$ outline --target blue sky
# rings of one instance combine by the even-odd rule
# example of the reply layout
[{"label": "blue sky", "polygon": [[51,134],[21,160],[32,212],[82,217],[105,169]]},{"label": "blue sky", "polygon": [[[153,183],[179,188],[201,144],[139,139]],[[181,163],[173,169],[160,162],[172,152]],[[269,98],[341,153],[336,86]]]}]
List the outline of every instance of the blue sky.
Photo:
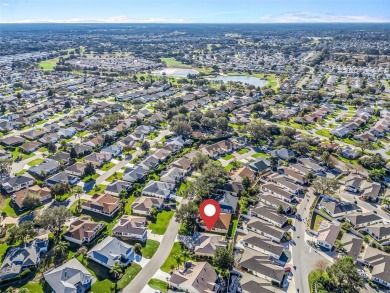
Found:
[{"label": "blue sky", "polygon": [[0,22],[111,22],[124,23],[129,22],[152,23],[273,23],[306,22],[390,22],[390,0],[252,0],[103,0],[0,0]]}]

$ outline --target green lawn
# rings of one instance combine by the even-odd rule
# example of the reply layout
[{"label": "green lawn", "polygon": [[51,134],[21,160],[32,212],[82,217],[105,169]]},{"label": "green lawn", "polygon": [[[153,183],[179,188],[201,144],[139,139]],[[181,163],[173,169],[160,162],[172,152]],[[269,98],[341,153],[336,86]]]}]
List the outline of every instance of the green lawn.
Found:
[{"label": "green lawn", "polygon": [[94,188],[91,189],[88,193],[89,195],[93,195],[101,193],[105,190],[106,186],[107,185],[99,184],[97,185],[95,185]]},{"label": "green lawn", "polygon": [[106,179],[106,181],[111,182],[115,181],[116,180],[121,180],[123,177],[124,173],[122,172],[115,172],[115,173]]},{"label": "green lawn", "polygon": [[52,58],[54,59],[49,59],[41,62],[37,65],[40,67],[44,70],[53,70],[57,63],[59,59],[60,58]]},{"label": "green lawn", "polygon": [[[6,253],[9,247],[5,242],[1,244],[0,245],[0,260],[4,259],[3,258],[3,257]],[[0,262],[1,264],[1,261]]]},{"label": "green lawn", "polygon": [[39,152],[45,152],[49,150],[45,147],[41,147],[40,149],[39,147]]},{"label": "green lawn", "polygon": [[265,158],[270,158],[270,155],[266,154],[266,153],[259,152],[251,156],[254,158],[260,158],[258,157]]},{"label": "green lawn", "polygon": [[225,155],[227,156],[222,157],[222,159],[227,160],[233,159],[234,157],[234,155],[230,154]]},{"label": "green lawn", "polygon": [[28,165],[32,167],[40,164],[45,161],[44,160],[43,158],[38,158],[34,160],[33,160],[28,163]]},{"label": "green lawn", "polygon": [[166,66],[169,67],[176,67],[187,68],[191,68],[191,66],[184,64],[178,61],[174,58],[173,57],[171,58],[161,58],[161,61],[166,63]]},{"label": "green lawn", "polygon": [[29,283],[23,286],[22,288],[25,288],[29,290],[29,293],[44,293],[44,291],[41,284],[37,282],[29,282]]},{"label": "green lawn", "polygon": [[320,215],[319,214],[315,214],[314,222],[313,227],[313,229],[314,231],[318,231],[318,229],[322,221],[329,221]]},{"label": "green lawn", "polygon": [[18,146],[16,149],[15,147],[15,150],[11,152],[12,157],[14,161],[20,156],[18,155],[22,155],[22,160],[23,160],[27,159],[34,156],[36,155],[33,153],[29,154],[25,154],[21,152],[20,151]]},{"label": "green lawn", "polygon": [[91,176],[87,176],[82,179],[83,182],[89,182],[89,181],[97,179],[100,175],[96,173],[97,174],[95,174]]},{"label": "green lawn", "polygon": [[41,125],[47,122],[49,120],[41,120],[37,122],[36,121],[35,125]]},{"label": "green lawn", "polygon": [[101,170],[106,171],[110,169],[115,166],[115,164],[111,162],[109,162],[105,164],[101,167]]},{"label": "green lawn", "polygon": [[181,253],[182,249],[180,244],[179,242],[175,242],[171,251],[168,257],[165,261],[161,268],[161,270],[167,273],[168,273],[171,271],[171,267],[174,266],[176,268],[178,265],[176,261],[173,256]]},{"label": "green lawn", "polygon": [[131,207],[132,203],[136,200],[136,198],[133,194],[132,196],[129,196],[131,197],[127,199],[125,206],[125,214],[131,214]]},{"label": "green lawn", "polygon": [[328,129],[322,129],[315,131],[316,134],[326,137],[330,138],[331,136],[330,130]]},{"label": "green lawn", "polygon": [[231,223],[229,228],[228,235],[229,237],[233,237],[233,235],[234,235],[238,225],[238,218],[234,218]]},{"label": "green lawn", "polygon": [[88,133],[88,131],[81,131],[83,132],[78,132],[76,135],[76,136],[81,137],[83,137],[87,135]]},{"label": "green lawn", "polygon": [[239,149],[238,154],[240,154],[241,155],[246,153],[250,151],[249,150],[245,148],[244,148],[240,150]]},{"label": "green lawn", "polygon": [[11,206],[11,198],[9,197],[5,199],[1,206],[1,212],[6,214],[6,215],[14,218],[18,217],[18,216],[15,211]]},{"label": "green lawn", "polygon": [[120,290],[124,289],[135,277],[141,270],[142,268],[141,266],[135,263],[132,263],[126,270],[124,274],[121,279],[117,282],[117,289]]},{"label": "green lawn", "polygon": [[155,223],[150,223],[148,228],[152,230],[152,233],[161,235],[165,234],[167,227],[174,213],[174,211],[161,211],[157,216]]},{"label": "green lawn", "polygon": [[169,284],[163,281],[158,279],[152,278],[148,283],[149,286],[154,289],[160,291],[164,293],[167,292],[168,285]]},{"label": "green lawn", "polygon": [[226,166],[223,168],[228,172],[234,169],[235,168],[237,168],[241,166],[242,164],[242,162],[236,162],[235,164],[231,163],[230,163]]}]

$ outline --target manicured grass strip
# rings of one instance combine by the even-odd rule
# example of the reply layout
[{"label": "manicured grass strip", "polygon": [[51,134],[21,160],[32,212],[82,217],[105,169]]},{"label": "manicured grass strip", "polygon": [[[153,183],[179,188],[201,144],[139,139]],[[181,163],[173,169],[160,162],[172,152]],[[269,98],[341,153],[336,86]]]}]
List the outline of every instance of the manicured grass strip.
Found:
[{"label": "manicured grass strip", "polygon": [[257,153],[252,155],[253,158],[260,158],[258,157],[265,158],[270,158],[270,155],[269,155],[265,153],[259,152]]},{"label": "manicured grass strip", "polygon": [[130,267],[127,268],[124,274],[121,279],[117,282],[117,289],[121,290],[125,288],[135,277],[141,270],[142,268],[141,266],[135,263],[131,263]]},{"label": "manicured grass strip", "polygon": [[147,240],[146,243],[145,247],[142,247],[142,256],[149,259],[153,257],[153,256],[157,250],[160,244],[158,241],[152,240]]},{"label": "manicured grass strip", "polygon": [[225,156],[221,159],[228,160],[235,158],[234,157],[234,155],[230,154],[229,154]]},{"label": "manicured grass strip", "polygon": [[171,267],[172,267],[176,268],[178,265],[174,257],[174,255],[176,255],[180,254],[182,250],[181,246],[179,242],[175,242],[171,251],[168,257],[164,263],[161,268],[161,270],[168,273],[171,271]]},{"label": "manicured grass strip", "polygon": [[174,58],[173,57],[171,58],[161,58],[161,61],[166,63],[166,66],[169,67],[176,67],[187,68],[191,68],[191,66],[184,64],[178,61]]},{"label": "manicured grass strip", "polygon": [[108,163],[107,163],[102,166],[101,170],[106,171],[110,169],[115,166],[115,164],[111,162],[110,162]]},{"label": "manicured grass strip", "polygon": [[149,224],[149,229],[151,229],[154,234],[162,235],[165,234],[166,231],[170,221],[174,213],[174,211],[161,211],[157,216],[155,223],[153,223]]},{"label": "manicured grass strip", "polygon": [[34,160],[33,160],[28,163],[28,165],[32,167],[40,164],[45,160],[42,158],[38,158]]},{"label": "manicured grass strip", "polygon": [[238,154],[240,154],[241,155],[246,153],[250,151],[249,150],[245,148],[244,148],[240,150],[239,149]]},{"label": "manicured grass strip", "polygon": [[164,293],[167,292],[168,285],[169,284],[163,281],[158,279],[152,278],[148,283],[149,286],[154,289],[160,291]]}]

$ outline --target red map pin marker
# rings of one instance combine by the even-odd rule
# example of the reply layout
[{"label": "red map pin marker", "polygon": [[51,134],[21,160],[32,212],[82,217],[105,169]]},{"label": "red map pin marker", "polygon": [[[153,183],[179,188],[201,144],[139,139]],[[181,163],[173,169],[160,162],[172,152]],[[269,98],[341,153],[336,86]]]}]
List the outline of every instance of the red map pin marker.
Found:
[{"label": "red map pin marker", "polygon": [[219,203],[212,199],[207,199],[201,203],[199,211],[202,219],[203,221],[206,225],[209,230],[211,230],[215,224],[220,214],[220,208]]}]

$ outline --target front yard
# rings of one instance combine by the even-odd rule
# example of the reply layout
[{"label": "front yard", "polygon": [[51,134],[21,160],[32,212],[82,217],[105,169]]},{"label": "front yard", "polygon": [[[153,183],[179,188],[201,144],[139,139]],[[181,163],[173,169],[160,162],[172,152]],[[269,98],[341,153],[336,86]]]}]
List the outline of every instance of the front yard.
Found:
[{"label": "front yard", "polygon": [[109,162],[105,164],[100,168],[102,171],[106,171],[110,169],[115,166],[115,164],[111,162]]},{"label": "front yard", "polygon": [[35,159],[29,162],[28,165],[31,167],[41,164],[43,161],[44,163],[44,159],[42,158],[39,158]]},{"label": "front yard", "polygon": [[166,231],[170,221],[174,213],[174,211],[161,211],[157,216],[157,218],[155,222],[149,224],[148,228],[152,230],[152,233],[160,235],[164,235]]}]

